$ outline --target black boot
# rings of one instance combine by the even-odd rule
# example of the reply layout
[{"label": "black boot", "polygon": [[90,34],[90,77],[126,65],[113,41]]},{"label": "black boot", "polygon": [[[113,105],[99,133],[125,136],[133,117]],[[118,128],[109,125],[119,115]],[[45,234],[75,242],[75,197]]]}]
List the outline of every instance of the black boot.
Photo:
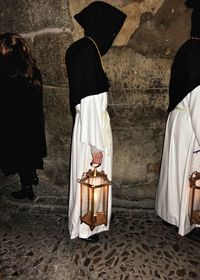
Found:
[{"label": "black boot", "polygon": [[12,197],[14,197],[16,199],[22,199],[27,198],[32,201],[33,200],[35,195],[34,194],[32,187],[33,186],[22,186],[22,189],[19,191],[13,192],[11,193]]},{"label": "black boot", "polygon": [[82,240],[89,242],[95,243],[99,241],[99,238],[97,234],[95,234],[87,238],[79,238]]},{"label": "black boot", "polygon": [[200,227],[197,227],[195,228],[190,232],[186,235],[186,237],[192,240],[200,242]]}]

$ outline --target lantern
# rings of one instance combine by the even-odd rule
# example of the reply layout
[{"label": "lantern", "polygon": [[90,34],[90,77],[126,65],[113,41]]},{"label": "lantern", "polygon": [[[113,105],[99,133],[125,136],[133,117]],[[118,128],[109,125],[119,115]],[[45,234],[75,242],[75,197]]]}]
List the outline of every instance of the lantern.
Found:
[{"label": "lantern", "polygon": [[[190,186],[192,190],[191,205],[191,210],[190,223],[193,224],[200,224],[200,207],[199,209],[195,209],[200,206],[198,205],[199,206],[194,205],[198,203],[197,196],[198,195],[200,195],[200,173],[196,171],[195,172],[194,171],[190,177]],[[200,205],[200,201],[199,199],[199,203]]]},{"label": "lantern", "polygon": [[95,168],[93,170],[89,169],[87,173],[83,173],[82,178],[77,181],[80,183],[80,217],[81,223],[83,222],[89,226],[92,231],[96,226],[104,224],[105,226],[107,225],[108,205],[108,201],[109,187],[111,183],[108,179],[106,174],[102,171],[100,172],[96,169],[101,165],[94,166],[92,162],[91,166]]}]

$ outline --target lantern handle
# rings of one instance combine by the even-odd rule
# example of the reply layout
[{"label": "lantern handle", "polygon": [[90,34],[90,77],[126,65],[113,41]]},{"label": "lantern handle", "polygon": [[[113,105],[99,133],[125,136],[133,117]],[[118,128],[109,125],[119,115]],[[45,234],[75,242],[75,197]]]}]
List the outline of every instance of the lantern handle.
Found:
[{"label": "lantern handle", "polygon": [[[97,168],[98,168],[101,164],[102,163],[96,164],[92,162],[89,164],[96,169]],[[95,165],[96,165],[96,166],[95,167]]]}]

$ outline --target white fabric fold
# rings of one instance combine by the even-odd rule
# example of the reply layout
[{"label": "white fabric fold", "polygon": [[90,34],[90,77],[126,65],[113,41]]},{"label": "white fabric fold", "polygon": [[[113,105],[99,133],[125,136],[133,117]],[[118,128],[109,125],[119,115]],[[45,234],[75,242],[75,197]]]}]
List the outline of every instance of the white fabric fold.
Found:
[{"label": "white fabric fold", "polygon": [[[199,122],[200,112],[200,86],[198,86],[181,101],[173,111],[169,114],[166,126],[160,176],[158,184],[155,207],[159,216],[166,221],[178,227],[178,231],[180,235],[184,235],[191,231],[194,227],[199,225],[190,225],[191,195],[191,190],[189,186],[189,177],[193,171],[200,171],[200,153],[193,153],[196,151],[200,150],[200,126]],[[197,193],[194,204],[196,209],[200,208],[200,197]]]},{"label": "white fabric fold", "polygon": [[95,150],[102,151],[103,155],[103,160],[101,165],[98,170],[104,170],[111,182],[112,178],[112,136],[109,117],[107,111],[107,92],[106,92],[95,95],[88,96],[80,101],[82,102],[76,106],[76,115],[73,133],[71,155],[70,187],[69,204],[69,231],[72,239],[77,237],[86,238],[92,235],[109,229],[109,223],[111,214],[112,194],[111,185],[109,189],[108,218],[108,224],[97,226],[92,232],[89,227],[89,226],[84,223],[81,224],[80,219],[80,185],[77,181],[77,179],[81,179],[83,172],[87,172],[91,168],[90,164],[92,160],[91,150]]}]

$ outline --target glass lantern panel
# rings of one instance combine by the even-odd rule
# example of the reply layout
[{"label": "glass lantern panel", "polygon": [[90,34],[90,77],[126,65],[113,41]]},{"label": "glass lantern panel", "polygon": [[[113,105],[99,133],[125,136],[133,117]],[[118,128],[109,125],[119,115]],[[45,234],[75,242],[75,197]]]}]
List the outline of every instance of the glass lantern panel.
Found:
[{"label": "glass lantern panel", "polygon": [[95,188],[89,187],[86,185],[82,184],[81,187],[81,208],[82,212],[81,215],[83,215],[88,212],[94,211],[94,215],[99,212],[106,212],[108,202],[107,199],[107,193],[106,191],[108,187],[106,186]]},{"label": "glass lantern panel", "polygon": [[199,210],[200,208],[200,189],[195,189],[194,194],[194,199],[193,210]]},{"label": "glass lantern panel", "polygon": [[104,191],[104,187],[99,187],[101,188],[95,188],[94,191],[94,214],[95,216],[98,212],[102,212],[104,211],[103,206],[103,201],[104,197],[103,195]]},{"label": "glass lantern panel", "polygon": [[91,197],[92,195],[91,188],[86,185],[82,184],[81,185],[81,216],[85,215],[86,213],[91,211],[91,204],[90,202],[92,198]]},{"label": "glass lantern panel", "polygon": [[[200,208],[200,188],[199,190],[200,184],[200,180],[198,179],[199,180],[195,180],[195,186],[198,188],[190,188],[190,198],[192,195],[192,191],[194,191],[193,196],[194,194],[193,201],[193,210],[199,210]],[[191,203],[191,198],[190,200],[190,205]]]}]

